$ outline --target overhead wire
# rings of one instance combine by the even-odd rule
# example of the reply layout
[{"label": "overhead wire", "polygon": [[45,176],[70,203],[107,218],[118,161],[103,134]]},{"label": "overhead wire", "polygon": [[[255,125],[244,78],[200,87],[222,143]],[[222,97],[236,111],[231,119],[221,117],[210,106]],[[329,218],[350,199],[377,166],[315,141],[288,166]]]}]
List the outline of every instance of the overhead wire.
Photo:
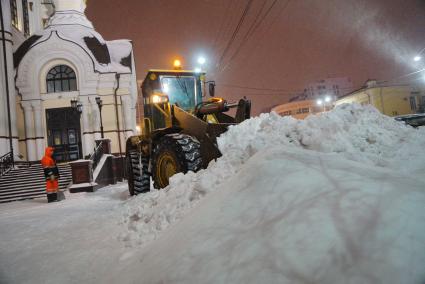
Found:
[{"label": "overhead wire", "polygon": [[236,38],[237,35],[244,21],[247,14],[250,9],[253,0],[248,0],[247,5],[246,3],[245,8],[232,35],[225,48],[219,60],[219,64],[217,65],[221,66],[221,64],[228,51]]},{"label": "overhead wire", "polygon": [[[242,48],[248,41],[270,13],[276,4],[278,0],[274,0],[262,17],[257,23],[257,17],[246,34],[240,44],[231,57],[228,62],[221,71],[224,71],[232,62],[237,56],[242,49]],[[287,0],[287,1],[277,15],[280,15],[286,8],[291,0]],[[274,18],[270,25],[271,26],[274,22],[276,18]],[[262,6],[261,10],[261,12],[263,8]]]},{"label": "overhead wire", "polygon": [[[240,44],[237,49],[237,50],[241,48],[242,44],[246,41],[250,33],[253,29],[259,18],[264,8],[266,3],[267,3],[267,0],[264,0],[261,6],[261,7],[257,13],[251,25],[248,30],[245,34]],[[235,53],[234,53],[230,59],[231,61],[235,54]],[[226,65],[223,69],[224,69],[228,66]]]},{"label": "overhead wire", "polygon": [[[250,87],[237,85],[231,84],[220,84],[220,86],[222,86],[232,88],[246,89],[253,90],[269,91],[276,92],[281,92],[283,91],[286,92],[290,90],[284,89],[278,89],[270,88],[266,88]],[[292,90],[290,91],[292,92],[294,91]]]},{"label": "overhead wire", "polygon": [[[232,1],[227,1],[227,4],[224,16],[223,17],[223,21],[222,19],[221,24],[219,29],[217,32],[215,39],[213,43],[213,47],[212,49],[214,50],[219,49],[217,47],[219,39],[221,39],[224,34],[225,27],[225,23],[227,23],[230,21],[226,21],[228,14],[231,9],[230,8],[234,2]],[[218,50],[217,51],[217,56],[218,54]]]}]

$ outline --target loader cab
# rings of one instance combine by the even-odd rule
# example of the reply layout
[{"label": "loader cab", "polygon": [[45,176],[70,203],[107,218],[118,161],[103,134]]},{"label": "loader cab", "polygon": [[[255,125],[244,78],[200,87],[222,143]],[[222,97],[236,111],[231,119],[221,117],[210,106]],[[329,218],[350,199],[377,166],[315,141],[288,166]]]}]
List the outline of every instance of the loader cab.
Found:
[{"label": "loader cab", "polygon": [[176,105],[188,112],[192,112],[198,104],[202,102],[205,73],[180,70],[149,70],[142,84],[142,93],[144,101],[144,125],[145,131],[150,132],[156,129],[163,128],[171,126],[171,112],[170,105]]}]

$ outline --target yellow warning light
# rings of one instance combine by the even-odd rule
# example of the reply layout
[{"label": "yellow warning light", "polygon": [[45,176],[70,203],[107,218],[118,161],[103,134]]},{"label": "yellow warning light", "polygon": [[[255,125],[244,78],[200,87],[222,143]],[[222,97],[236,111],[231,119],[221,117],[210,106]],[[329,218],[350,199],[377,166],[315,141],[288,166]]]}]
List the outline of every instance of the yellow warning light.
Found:
[{"label": "yellow warning light", "polygon": [[181,63],[182,62],[178,59],[175,59],[173,63],[174,68],[176,69],[180,69],[182,68]]}]

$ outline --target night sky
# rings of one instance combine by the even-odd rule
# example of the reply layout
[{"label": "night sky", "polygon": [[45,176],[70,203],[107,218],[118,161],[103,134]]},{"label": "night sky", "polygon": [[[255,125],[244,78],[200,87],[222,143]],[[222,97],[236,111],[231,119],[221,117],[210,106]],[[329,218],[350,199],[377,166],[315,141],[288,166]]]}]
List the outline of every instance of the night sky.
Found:
[{"label": "night sky", "polygon": [[417,70],[425,63],[416,63],[411,59],[425,47],[425,0],[233,0],[89,0],[86,13],[98,32],[107,40],[127,38],[133,40],[138,79],[142,81],[148,69],[170,69],[175,56],[183,60],[184,69],[195,68],[197,56],[202,55],[207,58],[207,79],[217,81],[216,95],[232,101],[244,95],[252,100],[255,115],[279,103],[286,102],[294,93],[302,91],[309,82],[329,77],[350,77],[355,88],[361,87],[368,78],[393,83],[407,80],[413,82],[417,81],[418,75],[400,77]]}]

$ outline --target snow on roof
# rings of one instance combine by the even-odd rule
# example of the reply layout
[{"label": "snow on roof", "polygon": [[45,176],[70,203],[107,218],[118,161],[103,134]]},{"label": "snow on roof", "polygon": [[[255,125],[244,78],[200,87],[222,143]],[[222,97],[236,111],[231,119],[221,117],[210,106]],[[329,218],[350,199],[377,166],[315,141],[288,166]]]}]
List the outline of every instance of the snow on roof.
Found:
[{"label": "snow on roof", "polygon": [[93,27],[84,14],[74,11],[62,11],[54,14],[49,20],[48,26],[45,29],[31,37],[24,42],[14,55],[15,59],[15,68],[17,68],[21,60],[30,49],[40,43],[44,42],[48,42],[51,37],[56,35],[61,39],[75,44],[80,48],[84,49],[93,61],[94,68],[97,72],[104,73],[131,73],[132,65],[127,63],[131,60],[132,45],[130,40],[123,40],[105,41],[101,35],[95,31]]}]

